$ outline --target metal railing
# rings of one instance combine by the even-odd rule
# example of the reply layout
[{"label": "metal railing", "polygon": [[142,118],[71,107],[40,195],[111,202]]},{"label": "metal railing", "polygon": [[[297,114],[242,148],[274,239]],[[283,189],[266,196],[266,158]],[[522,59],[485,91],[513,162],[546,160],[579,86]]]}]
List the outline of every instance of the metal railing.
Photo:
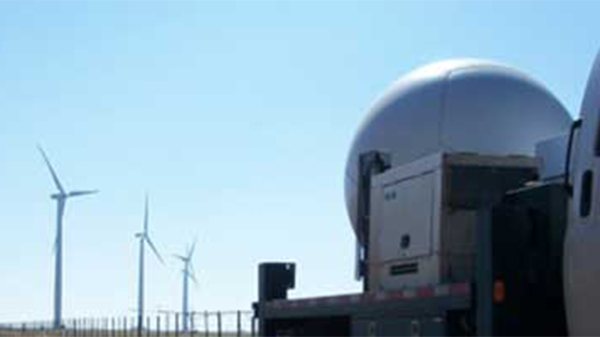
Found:
[{"label": "metal railing", "polygon": [[138,328],[138,316],[133,316],[82,318],[65,319],[60,329],[54,329],[52,323],[47,321],[10,323],[0,324],[0,337],[18,337],[22,336],[35,337],[68,337],[72,336],[83,337],[218,337],[256,337],[256,322],[251,311],[233,311],[191,312],[185,319],[179,312],[161,311],[156,314],[144,317],[143,326]]}]

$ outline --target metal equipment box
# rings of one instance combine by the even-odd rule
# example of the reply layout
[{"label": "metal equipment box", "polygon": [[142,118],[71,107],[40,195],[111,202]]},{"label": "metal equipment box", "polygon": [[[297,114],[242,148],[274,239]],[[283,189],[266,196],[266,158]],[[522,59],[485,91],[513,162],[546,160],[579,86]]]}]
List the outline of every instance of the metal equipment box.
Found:
[{"label": "metal equipment box", "polygon": [[393,290],[413,286],[471,281],[474,276],[473,269],[475,261],[475,229],[478,209],[500,200],[506,191],[524,186],[525,182],[536,179],[538,163],[534,158],[522,156],[494,156],[469,153],[438,153],[408,164],[391,169],[373,177],[371,188],[371,230],[368,267],[371,291]]}]

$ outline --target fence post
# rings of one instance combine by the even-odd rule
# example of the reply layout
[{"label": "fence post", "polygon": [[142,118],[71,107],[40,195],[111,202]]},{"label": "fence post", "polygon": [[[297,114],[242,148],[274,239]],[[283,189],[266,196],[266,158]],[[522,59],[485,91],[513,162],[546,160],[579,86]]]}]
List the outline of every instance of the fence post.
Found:
[{"label": "fence post", "polygon": [[256,318],[253,314],[251,318],[251,335],[252,337],[256,337]]},{"label": "fence post", "polygon": [[160,337],[161,328],[160,325],[160,314],[157,314],[156,319],[156,337]]},{"label": "fence post", "polygon": [[209,337],[209,332],[210,334],[209,327],[209,316],[207,311],[204,312],[205,326],[205,337]]},{"label": "fence post", "polygon": [[217,314],[217,321],[218,325],[217,329],[218,329],[217,333],[218,337],[222,337],[222,322],[221,311],[218,311]]},{"label": "fence post", "polygon": [[241,311],[238,310],[237,313],[237,337],[241,337]]},{"label": "fence post", "polygon": [[136,335],[138,337],[142,337],[142,330],[144,322],[143,321],[143,316],[138,315],[137,320],[137,325],[135,328],[137,332]]},{"label": "fence post", "polygon": [[179,313],[175,313],[175,336],[178,337],[179,335]]},{"label": "fence post", "polygon": [[195,331],[195,314],[196,314],[193,310],[190,315],[191,331],[191,337],[194,337]]},{"label": "fence post", "polygon": [[170,332],[170,317],[168,311],[165,315],[166,319],[166,334],[167,336]]}]

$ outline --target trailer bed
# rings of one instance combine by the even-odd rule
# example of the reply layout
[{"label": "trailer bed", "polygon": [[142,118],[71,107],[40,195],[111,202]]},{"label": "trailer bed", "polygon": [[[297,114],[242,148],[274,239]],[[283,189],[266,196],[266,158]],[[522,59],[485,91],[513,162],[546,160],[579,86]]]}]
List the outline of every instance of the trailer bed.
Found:
[{"label": "trailer bed", "polygon": [[384,292],[348,294],[333,296],[292,299],[280,299],[268,301],[258,305],[260,324],[265,336],[303,336],[318,335],[393,335],[405,330],[407,334],[420,330],[420,334],[426,331],[433,335],[447,330],[449,324],[456,324],[448,321],[451,313],[466,313],[472,306],[471,283],[457,283],[432,286],[424,286]]}]

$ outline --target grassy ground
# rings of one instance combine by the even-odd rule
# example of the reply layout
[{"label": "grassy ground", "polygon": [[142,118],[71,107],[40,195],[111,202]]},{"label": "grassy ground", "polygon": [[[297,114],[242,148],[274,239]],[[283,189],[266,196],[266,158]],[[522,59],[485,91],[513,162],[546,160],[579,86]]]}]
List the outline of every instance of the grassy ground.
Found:
[{"label": "grassy ground", "polygon": [[[12,330],[0,329],[0,337],[69,337],[73,336],[82,337],[137,337],[136,331],[77,331],[77,332],[69,330],[55,331],[51,330],[43,331],[36,331],[28,330],[24,331],[20,330]],[[186,333],[162,332],[160,334],[155,332],[144,332],[142,336],[147,337],[206,337],[205,332],[201,331],[202,332]],[[224,337],[237,337],[237,332],[223,332],[221,336]],[[243,337],[251,337],[251,334],[244,332],[240,335]],[[208,337],[219,337],[216,333],[212,332]]]}]

